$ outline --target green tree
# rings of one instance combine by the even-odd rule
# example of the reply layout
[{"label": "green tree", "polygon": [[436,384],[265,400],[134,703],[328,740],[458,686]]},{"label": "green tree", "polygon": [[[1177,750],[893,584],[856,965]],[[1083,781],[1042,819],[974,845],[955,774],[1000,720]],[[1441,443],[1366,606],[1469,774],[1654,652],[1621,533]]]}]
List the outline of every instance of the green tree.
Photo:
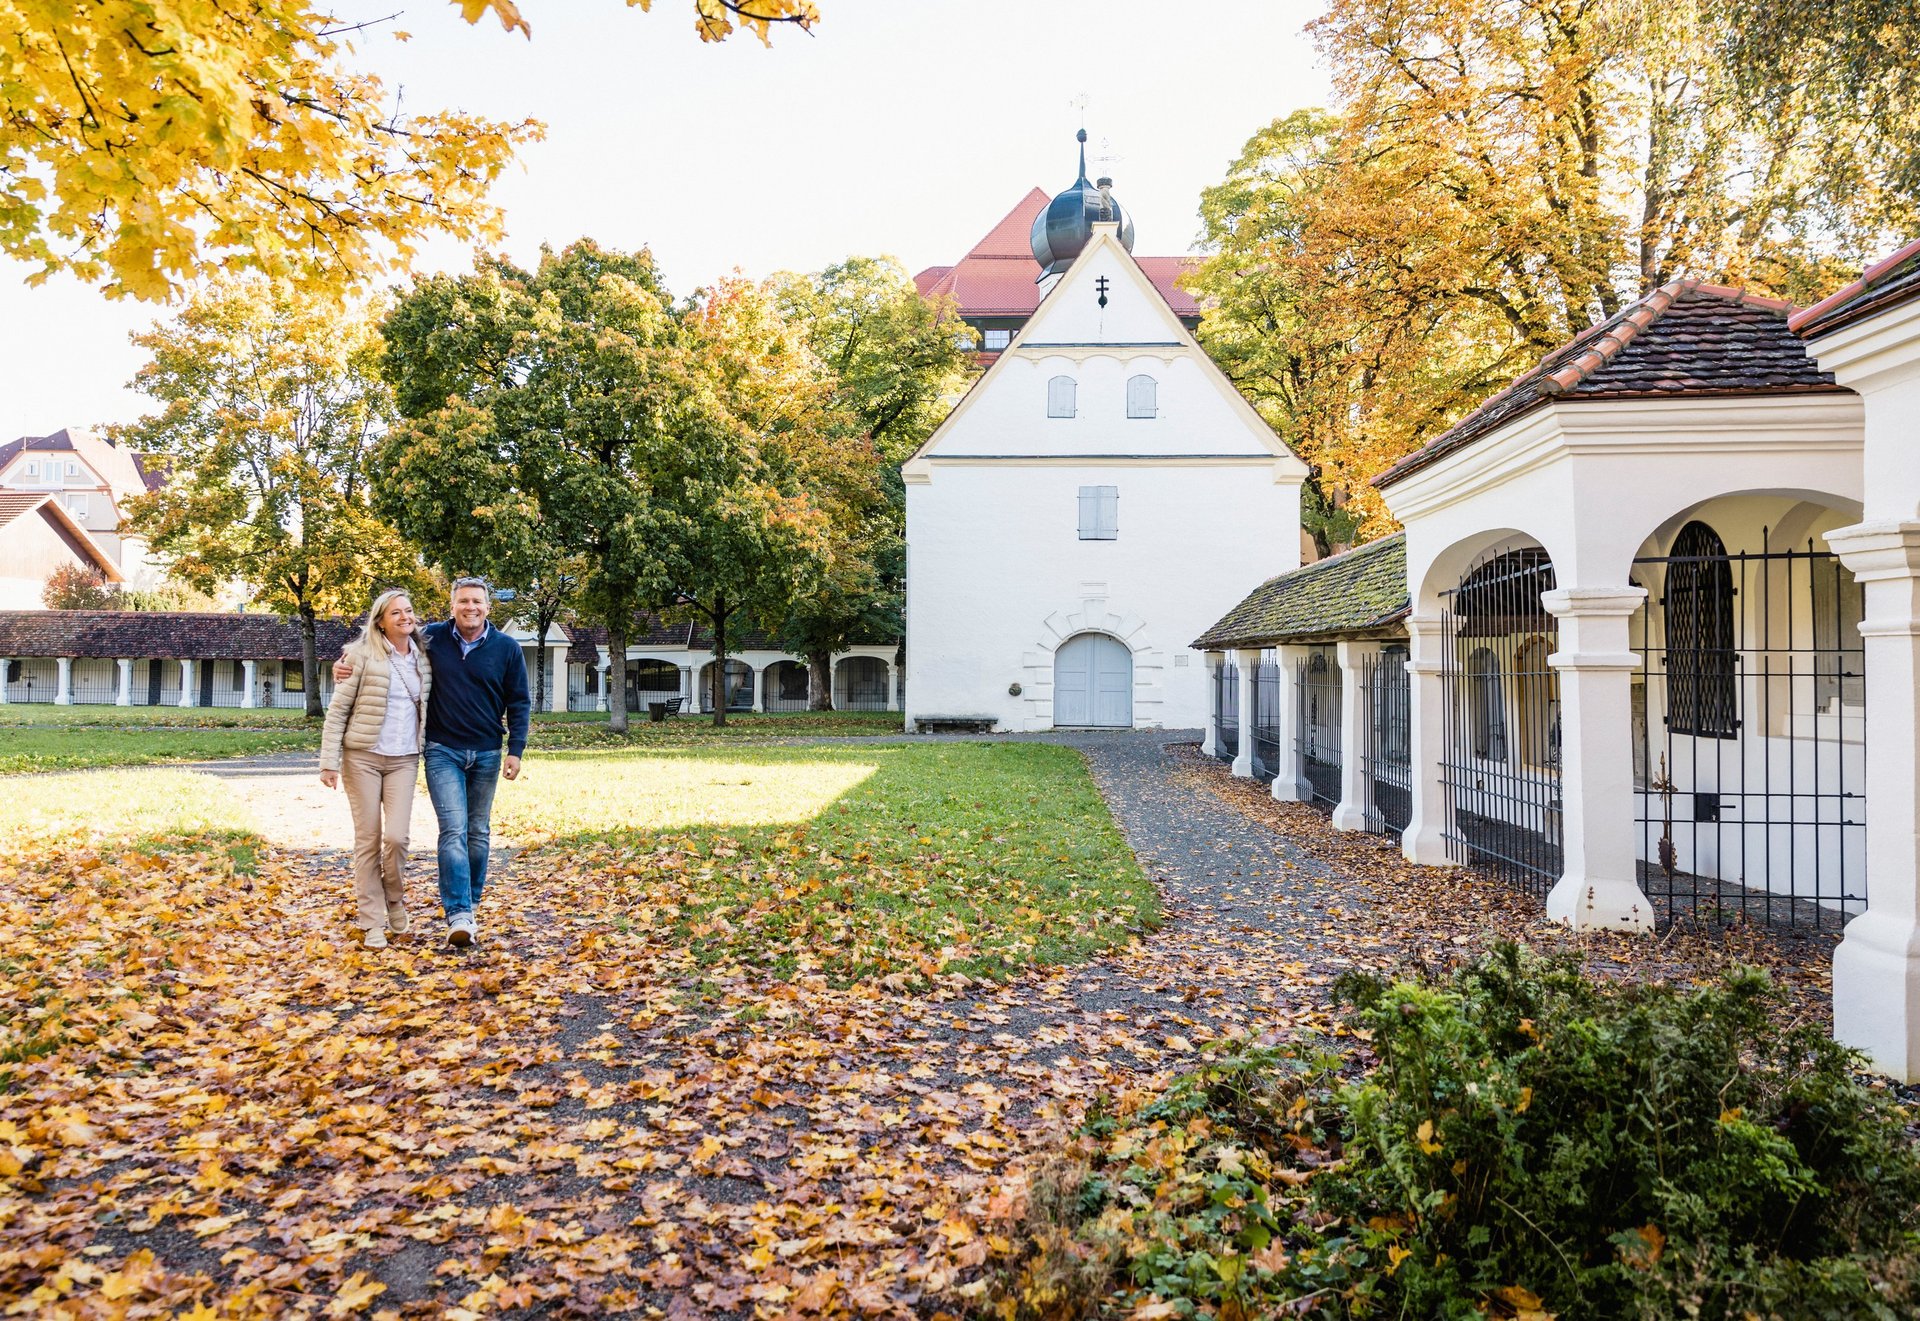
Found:
[{"label": "green tree", "polygon": [[333,301],[254,277],[218,280],[187,304],[173,323],[133,337],[152,357],[133,384],[161,404],[162,410],[118,431],[117,443],[170,458],[170,479],[161,489],[131,501],[129,523],[175,575],[200,591],[215,592],[234,579],[249,585],[259,605],[299,618],[308,716],[321,714],[314,631],[319,615],[352,615],[364,609],[376,585],[427,586],[418,553],[370,507],[366,471],[370,453],[392,417],[392,399],[377,371],[380,339],[368,309],[343,312]]},{"label": "green tree", "polygon": [[375,468],[381,503],[450,573],[488,565],[505,581],[527,584],[576,575],[579,610],[607,629],[612,657],[611,725],[618,732],[628,727],[622,664],[636,614],[653,603],[661,556],[650,538],[655,456],[669,448],[692,395],[679,324],[648,253],[621,254],[583,240],[558,253],[546,252],[533,272],[487,257],[471,275],[422,278],[400,299],[386,321],[383,369],[393,382],[403,419],[382,447]]},{"label": "green tree", "polygon": [[970,357],[957,346],[961,324],[952,302],[922,299],[903,267],[891,258],[852,257],[815,275],[777,275],[770,285],[782,317],[795,327],[810,355],[821,386],[820,410],[835,415],[834,425],[821,429],[819,448],[805,467],[805,479],[827,518],[828,557],[818,586],[785,604],[772,624],[780,643],[808,659],[812,707],[830,710],[832,694],[831,655],[853,643],[897,641],[901,635],[905,577],[904,494],[898,466],[933,432],[965,377]]}]

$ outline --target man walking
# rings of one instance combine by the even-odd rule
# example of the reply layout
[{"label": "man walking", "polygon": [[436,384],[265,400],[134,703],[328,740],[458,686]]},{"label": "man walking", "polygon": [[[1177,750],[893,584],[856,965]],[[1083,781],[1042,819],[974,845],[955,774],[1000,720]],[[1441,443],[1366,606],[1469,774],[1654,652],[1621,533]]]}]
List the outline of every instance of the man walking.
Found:
[{"label": "man walking", "polygon": [[[434,683],[429,695],[422,762],[427,786],[439,822],[438,857],[439,888],[450,946],[467,947],[478,937],[475,913],[484,888],[490,849],[490,813],[499,777],[517,779],[528,736],[531,704],[524,658],[517,643],[489,625],[492,597],[485,581],[472,577],[455,580],[451,595],[452,620],[429,625],[421,635],[433,669]],[[345,660],[334,665],[336,683],[352,672]]]}]

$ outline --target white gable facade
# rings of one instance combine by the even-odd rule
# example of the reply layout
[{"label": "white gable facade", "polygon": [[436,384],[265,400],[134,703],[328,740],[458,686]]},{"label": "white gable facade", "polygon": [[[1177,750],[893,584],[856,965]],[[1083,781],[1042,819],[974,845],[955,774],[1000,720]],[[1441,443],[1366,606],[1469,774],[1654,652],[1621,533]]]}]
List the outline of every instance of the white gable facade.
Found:
[{"label": "white gable facade", "polygon": [[1205,723],[1211,706],[1206,667],[1187,644],[1240,598],[1249,583],[1299,560],[1299,493],[1306,471],[1193,340],[1108,224],[1101,224],[1018,336],[905,467],[908,552],[906,698],[908,728],[945,719],[989,720],[1001,731],[1072,727],[1194,728]]}]

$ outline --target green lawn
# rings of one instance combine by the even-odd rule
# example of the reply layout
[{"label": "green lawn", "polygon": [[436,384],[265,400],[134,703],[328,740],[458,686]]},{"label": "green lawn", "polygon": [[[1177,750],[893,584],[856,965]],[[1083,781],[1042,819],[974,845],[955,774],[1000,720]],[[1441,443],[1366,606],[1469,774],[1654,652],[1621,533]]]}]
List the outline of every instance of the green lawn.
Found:
[{"label": "green lawn", "polygon": [[[319,726],[297,711],[263,709],[22,705],[0,706],[0,774],[215,759],[256,753],[319,748]],[[730,715],[727,725],[716,730],[708,717],[682,716],[655,726],[641,716],[624,737],[609,733],[604,713],[542,713],[535,715],[531,743],[536,756],[555,748],[673,747],[799,737],[898,734],[902,727],[899,713],[823,713]]]},{"label": "green lawn", "polygon": [[49,774],[32,779],[32,792],[0,793],[0,852],[26,845],[60,848],[108,842],[141,850],[166,851],[214,840],[242,870],[250,868],[259,843],[249,811],[228,785],[211,776],[182,769],[152,767]]},{"label": "green lawn", "polygon": [[724,750],[675,749],[555,751],[530,763],[525,783],[501,786],[494,817],[501,830],[541,847],[518,865],[621,876],[611,923],[657,927],[713,965],[755,966],[784,976],[818,970],[838,979],[899,974],[915,982],[941,971],[1001,977],[1030,964],[1074,961],[1120,944],[1159,922],[1159,904],[1074,750],[1033,744],[879,744],[864,746],[759,747],[736,743]]},{"label": "green lawn", "polygon": [[281,728],[255,729],[166,727],[144,729],[104,728],[82,725],[67,727],[0,727],[0,775],[28,772],[139,765],[172,761],[195,761],[318,746],[317,728],[290,724]]}]

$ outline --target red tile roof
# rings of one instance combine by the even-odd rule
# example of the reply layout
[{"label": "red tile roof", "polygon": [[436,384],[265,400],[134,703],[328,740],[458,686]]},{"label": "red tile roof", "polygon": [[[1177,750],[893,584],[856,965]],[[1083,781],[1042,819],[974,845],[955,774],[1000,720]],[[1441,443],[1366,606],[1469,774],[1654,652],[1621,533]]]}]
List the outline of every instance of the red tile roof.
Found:
[{"label": "red tile roof", "polygon": [[[1038,307],[1040,268],[1033,258],[1030,242],[1032,223],[1051,198],[1036,186],[981,239],[957,265],[929,267],[915,276],[916,285],[924,296],[950,295],[965,317],[1025,317]],[[1198,263],[1197,259],[1178,257],[1138,257],[1138,263],[1178,317],[1197,318],[1201,310],[1194,297],[1175,283],[1180,275]]]},{"label": "red tile roof", "polygon": [[[43,611],[0,611],[0,656],[8,659],[60,657],[221,660],[300,660],[302,656],[298,622],[266,614],[229,614],[205,612]],[[317,620],[316,653],[322,660],[336,657],[354,630],[345,620]]]},{"label": "red tile roof", "polygon": [[1791,306],[1782,301],[1689,280],[1669,283],[1559,348],[1444,434],[1377,476],[1373,485],[1383,488],[1471,443],[1507,423],[1558,400],[1742,395],[1841,390],[1830,373],[1823,372],[1788,326]]},{"label": "red tile roof", "polygon": [[1804,338],[1812,338],[1866,318],[1920,296],[1920,240],[1916,240],[1866,268],[1860,278],[1788,319],[1790,328]]}]

